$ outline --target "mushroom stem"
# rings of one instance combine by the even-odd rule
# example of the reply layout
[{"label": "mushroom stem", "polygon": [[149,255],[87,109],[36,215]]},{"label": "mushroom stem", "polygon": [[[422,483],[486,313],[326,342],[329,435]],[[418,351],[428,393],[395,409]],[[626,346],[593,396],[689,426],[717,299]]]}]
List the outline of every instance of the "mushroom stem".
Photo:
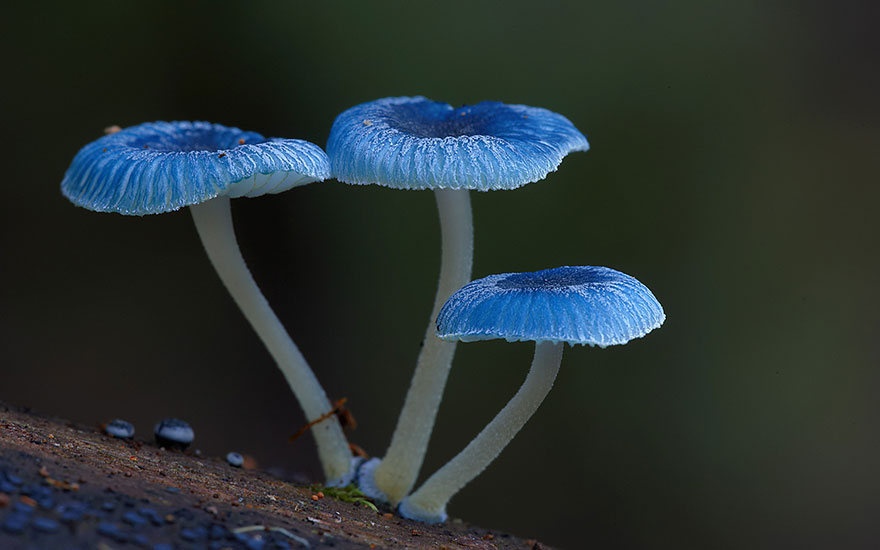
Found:
[{"label": "mushroom stem", "polygon": [[[208,256],[225,286],[280,368],[310,422],[333,410],[324,390],[298,348],[288,334],[256,284],[240,252],[233,228],[229,198],[224,195],[190,207],[197,230]],[[337,418],[332,415],[312,428],[319,456],[328,485],[347,485],[352,479],[352,454]]]},{"label": "mushroom stem", "polygon": [[429,523],[437,523],[447,520],[446,505],[457,492],[478,475],[492,462],[533,414],[549,392],[555,380],[561,362],[563,343],[545,342],[536,343],[534,358],[528,375],[517,393],[489,424],[456,456],[436,472],[416,491],[400,503],[399,512],[405,517]]},{"label": "mushroom stem", "polygon": [[372,497],[384,500],[396,505],[413,487],[423,462],[457,344],[437,339],[435,323],[440,309],[451,294],[470,280],[473,258],[473,223],[468,189],[435,189],[435,194],[441,226],[442,250],[440,276],[434,304],[411,383],[390,444],[383,459],[374,459],[365,464],[360,473],[361,490]]}]

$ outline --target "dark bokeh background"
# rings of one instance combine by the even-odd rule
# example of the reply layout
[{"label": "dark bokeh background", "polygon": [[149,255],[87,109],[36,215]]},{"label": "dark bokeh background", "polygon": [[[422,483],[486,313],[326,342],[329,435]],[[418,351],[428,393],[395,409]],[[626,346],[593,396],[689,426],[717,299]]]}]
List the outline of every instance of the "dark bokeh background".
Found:
[{"label": "dark bokeh background", "polygon": [[[2,20],[0,107],[4,193],[0,205],[0,400],[89,423],[127,417],[145,437],[159,417],[180,416],[196,426],[198,448],[215,457],[231,449],[255,455],[262,466],[318,474],[311,441],[285,442],[304,419],[278,371],[214,275],[185,211],[142,219],[94,213],[73,207],[58,192],[61,177],[76,151],[108,127],[161,119],[202,119],[324,144],[334,116],[353,104],[389,95],[421,94],[457,105],[491,99],[542,106],[564,114],[589,136],[593,150],[570,156],[547,181],[512,192],[473,194],[477,244],[474,276],[571,264],[608,265],[634,275],[651,287],[669,314],[664,328],[623,348],[567,350],[558,384],[532,421],[489,470],[451,502],[451,515],[569,548],[868,548],[880,544],[880,438],[878,306],[878,93],[876,4],[811,2],[610,2],[595,8],[545,1],[492,5],[379,3],[54,3],[6,9]],[[233,204],[240,243],[258,281],[333,396],[346,396],[361,425],[351,439],[377,455],[387,445],[430,309],[439,261],[439,234],[432,194],[352,187],[333,181]],[[461,344],[424,471],[431,472],[461,448],[503,404],[524,378],[532,350],[527,344]]]}]

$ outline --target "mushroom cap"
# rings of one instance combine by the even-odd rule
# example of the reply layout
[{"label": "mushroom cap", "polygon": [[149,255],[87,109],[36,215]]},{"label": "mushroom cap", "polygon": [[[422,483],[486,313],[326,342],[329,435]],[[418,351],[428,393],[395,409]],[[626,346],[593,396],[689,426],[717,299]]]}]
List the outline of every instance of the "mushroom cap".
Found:
[{"label": "mushroom cap", "polygon": [[432,189],[436,188],[486,190],[513,189],[545,178],[548,173],[554,171],[569,152],[589,150],[586,138],[566,117],[542,108],[488,101],[458,108],[418,96],[385,98],[352,107],[338,116],[332,126],[327,146],[334,178],[352,184],[374,184],[403,189]]},{"label": "mushroom cap", "polygon": [[154,214],[176,210],[182,207],[201,203],[221,195],[253,197],[270,193],[278,193],[293,187],[329,178],[329,160],[321,148],[307,141],[293,139],[265,138],[260,134],[212,123],[183,121],[165,122],[160,121],[133,126],[104,136],[86,145],[78,152],[66,173],[61,185],[62,193],[75,204],[91,210],[115,212],[130,215]]},{"label": "mushroom cap", "polygon": [[158,442],[165,444],[189,445],[194,439],[194,431],[188,423],[182,420],[175,418],[166,418],[154,426],[154,435]]},{"label": "mushroom cap", "polygon": [[225,456],[226,460],[231,466],[236,467],[241,467],[244,462],[244,457],[240,453],[236,452],[230,452]]},{"label": "mushroom cap", "polygon": [[663,323],[666,313],[649,289],[633,277],[607,267],[577,266],[555,268],[535,272],[492,275],[469,283],[453,294],[443,306],[437,318],[437,336],[445,340],[473,341],[503,338],[509,341],[539,341],[562,342],[603,347],[627,342],[643,336]]},{"label": "mushroom cap", "polygon": [[133,437],[135,430],[133,424],[121,419],[115,419],[105,425],[104,430],[107,434],[117,438],[127,439]]}]

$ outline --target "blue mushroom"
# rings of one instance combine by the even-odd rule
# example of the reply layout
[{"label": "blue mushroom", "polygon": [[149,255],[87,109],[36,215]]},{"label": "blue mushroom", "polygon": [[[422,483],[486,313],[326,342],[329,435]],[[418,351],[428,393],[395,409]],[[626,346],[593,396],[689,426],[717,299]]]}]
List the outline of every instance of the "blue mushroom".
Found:
[{"label": "blue mushroom", "polygon": [[133,437],[135,432],[134,426],[130,423],[121,419],[115,419],[105,425],[103,430],[110,436],[122,439],[128,439]]},{"label": "blue mushroom", "polygon": [[541,180],[556,169],[569,152],[587,150],[589,146],[585,137],[566,117],[542,108],[488,101],[458,108],[422,97],[390,97],[358,105],[340,114],[333,124],[327,146],[334,177],[349,184],[375,184],[402,189],[448,189],[485,191],[516,188]]},{"label": "blue mushroom", "polygon": [[[240,253],[233,228],[229,200],[236,197],[255,197],[326,179],[330,176],[329,160],[320,147],[307,141],[292,139],[267,139],[257,133],[205,122],[178,121],[146,123],[112,132],[83,147],[76,155],[61,184],[62,193],[76,205],[95,211],[135,215],[158,214],[189,206],[196,228],[208,255],[224,284],[276,361],[310,421],[326,415],[332,407],[323,389],[306,361],[261,293]],[[351,479],[355,463],[337,418],[332,416],[312,429],[328,483],[346,485]]]},{"label": "blue mushroom", "polygon": [[536,342],[534,358],[526,379],[516,394],[502,410],[460,453],[426,480],[423,485],[400,503],[399,510],[404,517],[431,523],[446,521],[446,504],[457,492],[478,475],[492,462],[534,413],[553,385],[560,365],[564,343],[604,347],[622,344],[645,335],[662,324],[665,319],[664,311],[650,290],[633,277],[605,267],[580,266],[550,269],[536,272],[494,275],[469,283],[449,298],[437,318],[437,333],[440,339],[468,341],[495,339]]},{"label": "blue mushroom", "polygon": [[176,121],[146,123],[113,132],[85,146],[77,153],[62,182],[62,193],[74,203],[90,210],[135,215],[156,214],[177,210],[185,206],[199,205],[217,197],[251,197],[280,192],[329,177],[329,165],[326,155],[318,146],[303,140],[273,138],[268,140],[257,133],[205,122]]},{"label": "blue mushroom", "polygon": [[374,459],[365,463],[358,473],[361,490],[372,497],[396,504],[411,490],[423,461],[455,350],[455,342],[441,342],[434,334],[433,320],[449,295],[470,280],[473,255],[473,224],[468,190],[509,190],[540,180],[556,169],[568,152],[588,150],[586,137],[565,117],[542,108],[488,101],[458,108],[421,97],[389,97],[355,106],[339,115],[332,126],[327,146],[334,178],[352,184],[374,184],[401,189],[434,189],[441,225],[442,249],[440,278],[433,308],[413,377],[389,447],[383,459]]},{"label": "blue mushroom", "polygon": [[156,440],[159,445],[167,447],[184,449],[191,444],[194,439],[194,431],[188,423],[182,420],[175,418],[166,418],[157,423],[154,428],[154,435]]},{"label": "blue mushroom", "polygon": [[228,452],[225,458],[227,462],[232,466],[237,468],[241,467],[244,463],[244,457],[240,453],[236,452]]}]

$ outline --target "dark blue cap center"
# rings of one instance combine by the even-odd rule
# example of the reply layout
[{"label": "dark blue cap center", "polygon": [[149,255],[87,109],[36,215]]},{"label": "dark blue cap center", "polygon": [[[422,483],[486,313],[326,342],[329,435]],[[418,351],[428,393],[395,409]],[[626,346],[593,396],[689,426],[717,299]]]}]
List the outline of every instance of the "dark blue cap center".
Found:
[{"label": "dark blue cap center", "polygon": [[447,105],[434,102],[423,102],[415,104],[402,104],[393,106],[392,111],[388,119],[389,126],[402,132],[421,138],[438,138],[486,135],[485,128],[487,121],[484,115],[474,113],[472,108],[464,107],[450,111]]},{"label": "dark blue cap center", "polygon": [[[241,131],[236,128],[229,128],[216,125],[184,129],[177,129],[172,133],[156,129],[152,131],[144,131],[136,133],[126,132],[118,134],[120,143],[134,148],[154,150],[160,152],[183,152],[229,150],[246,143],[251,144],[263,143],[267,140],[258,133]],[[116,138],[115,133],[110,139]]]},{"label": "dark blue cap center", "polygon": [[527,273],[516,273],[499,280],[495,283],[498,288],[508,289],[555,290],[597,283],[615,281],[616,279],[608,273],[586,267],[562,267],[553,269]]}]

